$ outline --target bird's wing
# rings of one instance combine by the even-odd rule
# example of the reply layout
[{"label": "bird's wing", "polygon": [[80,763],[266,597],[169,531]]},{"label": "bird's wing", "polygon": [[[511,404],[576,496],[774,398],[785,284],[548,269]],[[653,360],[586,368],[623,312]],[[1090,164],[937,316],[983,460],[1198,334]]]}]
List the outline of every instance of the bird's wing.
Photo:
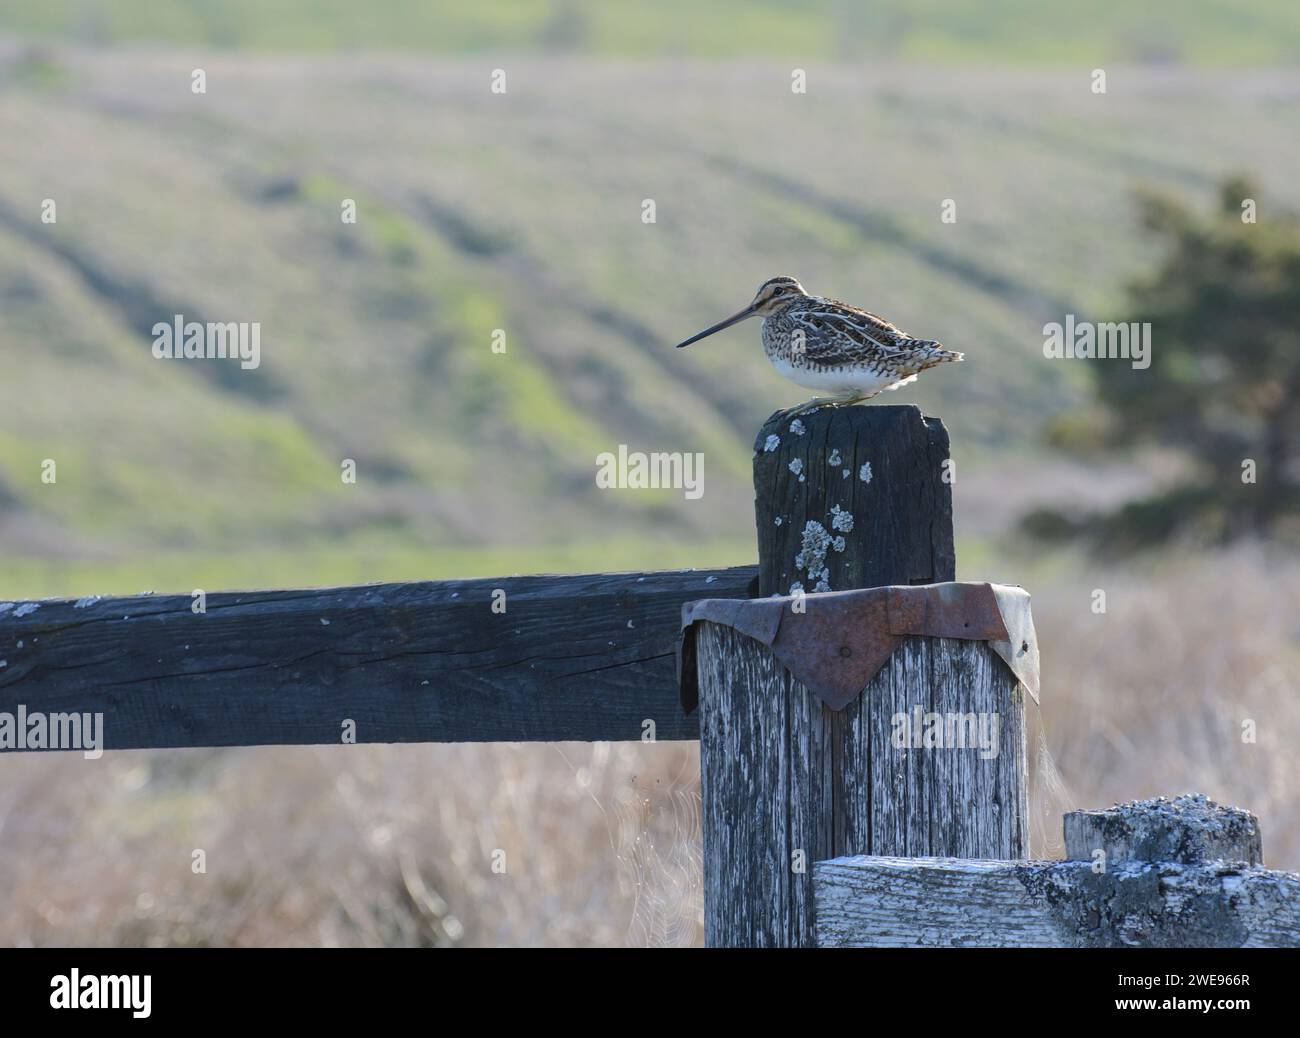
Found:
[{"label": "bird's wing", "polygon": [[911,341],[902,331],[878,315],[827,300],[825,305],[811,305],[789,314],[793,330],[802,329],[804,333],[806,357],[811,362],[830,366],[859,364],[872,359],[880,360],[903,355],[907,350],[899,343]]},{"label": "bird's wing", "polygon": [[885,318],[872,312],[835,300],[826,300],[834,310],[850,319],[857,319],[898,339],[908,339],[908,335]]}]

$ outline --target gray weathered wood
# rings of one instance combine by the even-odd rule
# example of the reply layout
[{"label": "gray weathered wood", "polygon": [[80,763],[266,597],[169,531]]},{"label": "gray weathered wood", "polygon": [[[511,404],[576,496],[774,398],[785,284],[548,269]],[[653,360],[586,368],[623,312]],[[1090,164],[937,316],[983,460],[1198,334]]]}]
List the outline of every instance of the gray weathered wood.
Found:
[{"label": "gray weathered wood", "polygon": [[945,858],[848,857],[814,864],[817,945],[824,947],[1300,947],[1300,876],[1253,867],[1206,864],[1123,862],[1098,875],[1087,862],[958,860]]},{"label": "gray weathered wood", "polygon": [[[808,946],[814,942],[811,862],[848,854],[941,855],[996,858],[1021,858],[1028,854],[1024,710],[1024,693],[1007,667],[983,642],[915,637],[906,639],[857,700],[838,713],[829,710],[788,673],[765,646],[727,627],[703,622],[698,633],[706,942],[712,946]],[[985,714],[999,738],[998,756],[983,760],[977,748],[896,748],[897,714],[910,718],[917,705],[927,714]]]},{"label": "gray weathered wood", "polygon": [[[803,433],[791,431],[791,422],[778,413],[769,418],[756,438],[753,467],[760,571],[759,595],[790,594],[795,583],[805,590],[847,590],[892,584],[915,585],[955,580],[951,483],[944,478],[944,463],[949,457],[949,437],[940,419],[924,417],[916,406],[868,405],[821,409],[800,417]],[[810,523],[834,537],[844,532],[833,527],[834,508],[853,518],[843,551],[830,550],[824,555],[827,573],[824,587],[797,563]]]},{"label": "gray weathered wood", "polygon": [[1063,817],[1067,859],[1092,861],[1099,850],[1107,863],[1131,860],[1176,862],[1190,864],[1219,860],[1257,865],[1263,862],[1262,843],[1258,819],[1252,813],[1238,808],[1218,805],[1203,795],[1193,794],[1170,798],[1163,797],[1118,805],[1109,809],[1069,812]]},{"label": "gray weathered wood", "polygon": [[[106,748],[339,743],[344,720],[355,721],[358,742],[581,740],[637,740],[650,719],[660,740],[697,738],[697,715],[685,716],[678,702],[674,659],[683,602],[702,597],[749,597],[754,567],[642,574],[547,576],[376,585],[314,590],[211,593],[204,614],[193,613],[191,596],[148,596],[0,604],[0,712],[103,712]],[[506,592],[504,614],[492,611],[493,591]]]},{"label": "gray weathered wood", "polygon": [[[932,854],[1015,857],[1027,855],[1023,696],[1008,668],[981,642],[908,638],[855,703],[838,713],[830,711],[789,675],[764,646],[724,627],[704,623],[697,642],[701,711],[701,755],[704,838],[706,941],[713,945],[809,945],[814,937],[809,862],[846,853]],[[934,583],[955,579],[948,438],[941,421],[923,417],[916,406],[821,409],[792,422],[778,413],[770,418],[755,439],[754,471],[760,595]],[[998,715],[1002,745],[998,758],[982,762],[973,749],[895,749],[894,716],[920,706],[924,712]]]}]

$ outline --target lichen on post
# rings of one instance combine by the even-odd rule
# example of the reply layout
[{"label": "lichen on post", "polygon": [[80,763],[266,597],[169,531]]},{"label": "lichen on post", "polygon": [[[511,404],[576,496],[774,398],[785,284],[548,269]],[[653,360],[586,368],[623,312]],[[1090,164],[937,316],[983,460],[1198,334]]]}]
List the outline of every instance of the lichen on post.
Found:
[{"label": "lichen on post", "polygon": [[759,595],[851,589],[897,584],[915,585],[955,580],[949,440],[941,420],[923,416],[917,407],[868,405],[821,409],[790,421],[779,412],[766,421],[755,440],[753,468],[760,571]]}]

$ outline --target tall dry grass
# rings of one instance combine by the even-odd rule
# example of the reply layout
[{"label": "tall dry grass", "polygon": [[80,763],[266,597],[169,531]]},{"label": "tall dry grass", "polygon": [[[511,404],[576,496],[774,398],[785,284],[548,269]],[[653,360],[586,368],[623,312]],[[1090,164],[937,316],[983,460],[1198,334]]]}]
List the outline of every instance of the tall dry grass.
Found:
[{"label": "tall dry grass", "polygon": [[[699,940],[701,920],[697,755],[693,744],[568,744],[538,745],[361,746],[109,753],[96,762],[72,755],[9,757],[0,762],[0,942],[9,944],[352,945],[689,945]],[[191,869],[195,849],[206,852],[206,874]]]},{"label": "tall dry grass", "polygon": [[[695,744],[611,744],[376,746],[114,753],[92,762],[73,755],[16,755],[0,758],[0,944],[137,945],[692,945],[701,939],[698,772]],[[1040,755],[1031,744],[1036,854],[1058,852],[1061,809],[1194,790],[1249,807],[1261,816],[1268,863],[1300,869],[1300,701],[1300,564],[1249,549],[1134,570],[1082,567],[1032,585],[1044,664]],[[1092,613],[1092,588],[1107,592],[1107,613]],[[206,873],[191,871],[194,850],[206,852]],[[1257,742],[1241,741],[1246,719],[1256,724]]]},{"label": "tall dry grass", "polygon": [[[1052,789],[1050,764],[1035,773],[1036,849],[1060,849],[1059,806],[1104,807],[1116,801],[1196,790],[1218,801],[1247,807],[1260,817],[1267,864],[1300,870],[1300,617],[1300,560],[1254,546],[1223,553],[1191,554],[1129,569],[1101,569],[1032,589],[1043,660],[1042,732],[1065,788]],[[1106,615],[1092,613],[1093,589],[1106,591]]]}]

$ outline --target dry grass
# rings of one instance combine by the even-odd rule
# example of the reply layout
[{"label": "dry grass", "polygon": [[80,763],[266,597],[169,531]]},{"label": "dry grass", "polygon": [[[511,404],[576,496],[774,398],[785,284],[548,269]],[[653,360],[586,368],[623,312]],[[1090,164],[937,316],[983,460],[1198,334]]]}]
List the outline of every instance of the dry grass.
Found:
[{"label": "dry grass", "polygon": [[[697,751],[694,744],[558,744],[295,748],[117,753],[91,763],[74,756],[9,756],[0,765],[0,944],[349,945],[691,945],[701,938]],[[1245,550],[1139,572],[1083,568],[1032,582],[1044,662],[1044,740],[1062,782],[1037,762],[1032,793],[1038,855],[1057,853],[1061,809],[1194,790],[1254,809],[1262,818],[1268,862],[1300,869],[1300,806],[1288,794],[1300,781],[1294,745],[1300,738],[1300,710],[1293,696],[1300,674],[1300,563]],[[1107,591],[1107,614],[1091,612],[1093,587]],[[1242,743],[1242,720],[1255,720],[1259,741]],[[206,874],[191,872],[193,849],[206,851]],[[497,851],[504,852],[504,873],[492,871]]]},{"label": "dry grass", "polygon": [[[1219,801],[1247,807],[1260,816],[1268,865],[1300,870],[1300,809],[1293,792],[1300,783],[1300,766],[1294,749],[1300,741],[1300,706],[1294,695],[1300,684],[1300,564],[1296,559],[1244,548],[1227,554],[1188,557],[1130,571],[1091,571],[1035,590],[1035,615],[1043,651],[1045,741],[1069,791],[1050,792],[1045,782],[1037,782],[1036,812],[1051,811],[1048,829],[1039,817],[1039,850],[1059,849],[1059,804],[1073,795],[1073,807],[1093,807],[1141,797],[1200,791]],[[1092,590],[1106,591],[1106,615],[1092,614]],[[1252,721],[1256,742],[1244,741],[1244,727]]]},{"label": "dry grass", "polygon": [[[586,744],[502,745],[382,746],[117,753],[91,763],[74,756],[7,758],[0,872],[0,941],[13,944],[318,945],[689,945],[699,940],[701,913],[697,766],[694,745]],[[206,851],[206,874],[191,870],[194,849]]]}]

